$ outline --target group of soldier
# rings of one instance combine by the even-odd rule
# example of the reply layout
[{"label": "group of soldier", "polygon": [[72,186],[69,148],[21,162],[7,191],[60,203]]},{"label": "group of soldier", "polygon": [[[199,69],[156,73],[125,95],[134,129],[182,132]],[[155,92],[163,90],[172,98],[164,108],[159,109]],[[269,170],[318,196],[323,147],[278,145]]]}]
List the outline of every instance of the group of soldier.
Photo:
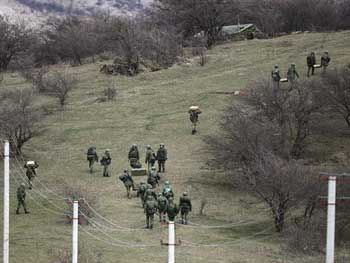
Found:
[{"label": "group of soldier", "polygon": [[[174,221],[178,213],[181,212],[181,221],[183,224],[187,224],[187,218],[188,214],[192,209],[191,201],[185,191],[179,201],[179,206],[174,201],[174,193],[170,184],[167,180],[161,192],[156,193],[161,178],[160,174],[165,172],[165,161],[168,159],[167,150],[162,142],[156,154],[155,153],[150,145],[147,146],[145,161],[147,168],[147,182],[141,181],[139,185],[136,186],[132,176],[128,169],[124,169],[123,174],[119,178],[123,183],[126,189],[127,198],[131,199],[131,190],[137,191],[137,197],[140,197],[143,209],[146,216],[146,228],[152,229],[154,224],[154,217],[157,212],[159,215],[159,221],[163,223],[166,222],[166,215],[169,221]],[[139,169],[143,166],[140,162],[140,156],[137,145],[133,144],[130,149],[128,156],[131,168],[134,169]],[[158,161],[158,172],[155,166],[156,161]]]},{"label": "group of soldier", "polygon": [[[321,57],[321,62],[319,65],[316,63],[316,59],[315,52],[311,52],[307,57],[306,59],[307,69],[307,77],[309,77],[311,71],[311,75],[314,75],[315,68],[322,68],[323,70],[323,74],[325,73],[331,59],[329,55],[328,51],[325,51],[323,55]],[[296,66],[293,62],[289,67],[287,73],[287,77],[286,79],[282,79],[280,74],[280,70],[278,65],[275,65],[274,69],[272,70],[271,75],[274,85],[274,86],[279,87],[279,83],[282,81],[283,82],[290,82],[292,86],[293,84],[299,76],[299,75],[296,69]]]}]

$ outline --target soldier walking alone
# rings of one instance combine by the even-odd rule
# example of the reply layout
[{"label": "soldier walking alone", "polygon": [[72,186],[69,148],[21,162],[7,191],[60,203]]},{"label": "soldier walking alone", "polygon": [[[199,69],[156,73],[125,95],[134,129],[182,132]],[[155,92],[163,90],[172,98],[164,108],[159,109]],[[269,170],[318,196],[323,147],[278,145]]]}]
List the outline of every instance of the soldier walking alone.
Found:
[{"label": "soldier walking alone", "polygon": [[87,152],[87,160],[89,163],[89,167],[90,173],[93,173],[94,171],[94,163],[97,162],[98,162],[98,157],[97,153],[96,148],[95,146],[91,146],[91,148],[90,146]]},{"label": "soldier walking alone", "polygon": [[158,171],[159,173],[162,172],[164,173],[165,171],[165,162],[166,162],[168,158],[167,149],[166,149],[164,144],[162,143],[161,143],[159,148],[157,152],[157,157],[156,155],[158,162]]},{"label": "soldier walking alone", "polygon": [[35,161],[28,161],[24,166],[24,167],[26,170],[26,175],[28,179],[29,190],[30,189],[32,189],[32,182],[34,178],[35,178],[37,174],[36,175],[36,170],[39,166],[37,162]]},{"label": "soldier walking alone", "polygon": [[110,176],[109,171],[109,166],[111,163],[110,151],[111,150],[107,149],[104,154],[104,155],[101,160],[100,162],[103,167],[103,177],[108,177]]},{"label": "soldier walking alone", "polygon": [[315,75],[314,74],[315,67],[314,67],[316,64],[316,59],[314,51],[313,53],[312,51],[308,57],[307,55],[307,67],[308,65],[307,77],[311,76],[310,75],[310,71],[311,71],[311,75]]},{"label": "soldier walking alone", "polygon": [[26,197],[25,184],[23,183],[22,182],[20,186],[17,190],[17,199],[18,203],[16,213],[17,214],[21,213],[19,211],[19,210],[22,205],[25,212],[25,214],[31,213],[27,210],[25,201]]},{"label": "soldier walking alone", "polygon": [[134,182],[132,177],[127,169],[124,169],[124,172],[119,178],[123,183],[126,189],[127,193],[127,198],[131,199],[131,188],[134,188]]},{"label": "soldier walking alone", "polygon": [[188,196],[187,192],[184,192],[182,197],[180,197],[179,204],[181,215],[181,220],[182,224],[187,224],[187,218],[189,213],[192,209],[192,206],[190,198]]}]

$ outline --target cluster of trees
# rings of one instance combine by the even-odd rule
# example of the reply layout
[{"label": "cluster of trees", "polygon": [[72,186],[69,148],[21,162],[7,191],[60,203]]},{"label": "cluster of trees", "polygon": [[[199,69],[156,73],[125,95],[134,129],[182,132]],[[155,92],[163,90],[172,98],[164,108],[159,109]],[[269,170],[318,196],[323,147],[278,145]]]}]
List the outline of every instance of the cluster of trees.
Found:
[{"label": "cluster of trees", "polygon": [[[215,168],[220,167],[230,176],[237,189],[251,194],[269,207],[276,230],[281,233],[284,229],[286,214],[293,212],[293,225],[296,229],[306,231],[314,228],[314,221],[322,211],[318,207],[319,195],[326,194],[325,188],[326,184],[319,179],[319,167],[307,164],[305,157],[308,147],[312,145],[312,132],[318,124],[328,120],[330,115],[338,114],[339,120],[343,118],[348,126],[350,103],[350,65],[329,71],[321,77],[303,80],[293,84],[291,90],[287,87],[276,88],[270,80],[261,80],[251,83],[247,88],[247,95],[241,100],[233,99],[226,110],[221,123],[222,133],[218,136],[208,138],[208,144],[213,156],[211,164]],[[339,220],[343,220],[341,224],[347,231],[350,221],[345,217],[339,216]],[[347,189],[339,190],[339,194]],[[335,134],[328,134],[331,138]]]}]

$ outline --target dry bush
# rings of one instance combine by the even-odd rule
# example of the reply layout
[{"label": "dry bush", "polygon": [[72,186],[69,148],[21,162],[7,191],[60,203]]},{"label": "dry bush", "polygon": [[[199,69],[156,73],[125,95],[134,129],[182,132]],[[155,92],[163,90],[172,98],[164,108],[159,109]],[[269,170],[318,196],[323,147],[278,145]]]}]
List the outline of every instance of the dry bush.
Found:
[{"label": "dry bush", "polygon": [[[92,249],[89,247],[84,246],[86,245],[81,245],[79,246],[78,257],[78,262],[85,263],[102,263],[103,254],[100,252],[96,252]],[[72,262],[72,258],[71,249],[65,248],[52,248],[49,250],[49,254],[53,259],[49,262],[52,263],[68,263]]]},{"label": "dry bush", "polygon": [[21,154],[23,145],[37,134],[38,124],[42,119],[43,115],[40,109],[36,107],[36,101],[37,97],[33,89],[17,89],[2,92],[0,99],[0,137],[6,138],[10,141],[11,151],[12,153],[17,155]]},{"label": "dry bush", "polygon": [[332,112],[339,114],[346,122],[348,127],[350,128],[350,64],[339,69],[329,70],[324,76],[323,74],[323,79],[326,85],[320,86],[324,88],[322,90],[325,98],[324,103],[328,104]]},{"label": "dry bush", "polygon": [[41,87],[40,85],[41,89],[40,91],[44,94],[57,98],[62,109],[63,109],[64,106],[71,90],[75,88],[77,83],[77,79],[71,74],[66,70],[65,72],[56,71],[48,72],[43,78],[42,76]]},{"label": "dry bush", "polygon": [[81,224],[85,224],[89,223],[89,218],[93,216],[93,211],[89,208],[95,206],[97,198],[98,197],[94,194],[93,194],[88,190],[84,187],[77,185],[74,186],[68,185],[64,188],[64,194],[67,201],[68,209],[66,212],[67,215],[72,215],[73,213],[73,201],[78,201],[79,203],[79,220]]},{"label": "dry bush", "polygon": [[114,100],[117,95],[117,91],[115,87],[107,87],[109,88],[105,88],[103,91],[103,94],[106,98],[108,101],[113,100]]}]

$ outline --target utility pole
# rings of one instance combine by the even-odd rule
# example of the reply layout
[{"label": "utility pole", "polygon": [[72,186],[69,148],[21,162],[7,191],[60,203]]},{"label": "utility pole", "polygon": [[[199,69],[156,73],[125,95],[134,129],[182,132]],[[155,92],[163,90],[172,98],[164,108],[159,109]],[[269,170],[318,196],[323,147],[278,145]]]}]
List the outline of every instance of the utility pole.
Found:
[{"label": "utility pole", "polygon": [[169,230],[168,239],[168,263],[175,263],[175,229],[175,225],[174,221],[169,221],[168,224],[168,232]]},{"label": "utility pole", "polygon": [[335,223],[336,201],[336,183],[337,177],[335,176],[329,176],[328,179],[328,193],[327,214],[327,237],[326,258],[326,263],[334,263],[334,255],[335,233]]},{"label": "utility pole", "polygon": [[9,142],[5,140],[4,147],[4,194],[3,198],[4,202],[3,223],[3,263],[9,263],[9,172],[10,174],[9,165]]},{"label": "utility pole", "polygon": [[175,238],[175,222],[173,221],[169,221],[168,224],[168,232],[169,230],[168,237],[168,243],[161,241],[161,245],[165,245],[168,246],[168,263],[175,263],[175,246],[180,245],[181,245],[181,241],[180,239],[178,243],[176,243]]},{"label": "utility pole", "polygon": [[78,263],[78,234],[79,212],[78,214],[79,207],[79,203],[78,201],[74,201],[73,204],[73,221],[72,219],[73,224],[72,245],[72,263]]},{"label": "utility pole", "polygon": [[342,173],[344,174],[332,173],[320,173],[322,178],[328,181],[328,197],[319,197],[323,199],[327,199],[327,234],[326,257],[326,263],[334,263],[335,253],[335,229],[336,213],[336,209],[337,199],[344,200],[349,200],[349,197],[341,197],[337,198],[336,193],[336,187],[337,181],[345,181],[344,177],[350,177],[350,174]]}]

